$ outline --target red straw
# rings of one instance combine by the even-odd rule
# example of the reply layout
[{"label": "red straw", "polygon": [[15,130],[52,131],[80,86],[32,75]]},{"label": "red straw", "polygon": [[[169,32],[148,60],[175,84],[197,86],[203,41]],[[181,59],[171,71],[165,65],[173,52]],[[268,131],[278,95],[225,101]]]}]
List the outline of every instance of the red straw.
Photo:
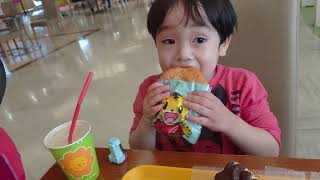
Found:
[{"label": "red straw", "polygon": [[70,144],[72,143],[73,135],[75,127],[78,117],[80,111],[81,105],[83,101],[84,97],[85,96],[89,86],[92,79],[93,73],[91,72],[89,72],[87,76],[87,78],[83,87],[80,95],[78,99],[76,107],[72,121],[72,123],[70,127],[68,139],[68,143]]}]

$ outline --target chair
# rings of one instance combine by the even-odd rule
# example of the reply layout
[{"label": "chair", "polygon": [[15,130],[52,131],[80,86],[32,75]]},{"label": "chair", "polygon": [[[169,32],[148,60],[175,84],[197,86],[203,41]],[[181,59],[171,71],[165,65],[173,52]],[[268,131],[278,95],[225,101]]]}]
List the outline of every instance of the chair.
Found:
[{"label": "chair", "polygon": [[281,155],[290,156],[295,156],[295,143],[296,131],[295,127],[297,112],[297,86],[298,80],[297,73],[298,57],[296,53],[300,50],[297,47],[297,37],[298,27],[297,23],[299,18],[298,10],[298,1],[287,0],[283,1],[272,0],[274,1],[258,0],[254,1],[250,0],[244,0],[240,1],[234,1],[236,11],[241,22],[238,27],[237,33],[232,36],[232,43],[228,51],[228,55],[221,61],[223,64],[240,67],[244,67],[251,70],[256,73],[266,88],[269,94],[270,106],[274,113],[278,118],[282,131]]},{"label": "chair", "polygon": [[[38,11],[42,11],[42,13],[37,12],[33,13],[30,13],[29,20],[30,18],[30,26],[36,43],[40,51],[42,57],[44,57],[44,54],[41,47],[38,36],[35,29],[38,27],[47,27],[50,41],[53,42],[54,42],[50,35],[50,29],[49,27],[51,23],[49,22],[55,21],[61,19],[63,19],[63,17],[60,11],[59,10],[58,5],[56,0],[41,0],[42,4],[42,6],[38,8]],[[67,4],[68,4],[68,0],[67,0]]]},{"label": "chair", "polygon": [[52,22],[60,19],[63,18],[62,14],[60,13],[54,3],[53,4],[51,0],[42,0],[42,3],[43,13],[42,13],[35,15],[31,14],[29,17],[30,21],[30,26],[36,43],[39,49],[42,56],[43,58],[44,56],[44,54],[41,47],[38,36],[35,29],[38,27],[47,27],[50,41],[54,43],[54,42],[50,35],[50,27],[49,27],[51,23]]},{"label": "chair", "polygon": [[[1,46],[1,50],[5,58],[8,58],[8,56],[7,52],[3,46],[3,43],[5,43],[9,51],[11,56],[14,56],[12,51],[17,49],[20,55],[19,47],[16,40],[16,37],[20,37],[20,34],[17,32],[15,32],[5,31],[0,33]],[[15,48],[12,49],[11,45],[10,47],[10,43],[11,39],[13,41]],[[23,47],[23,49],[27,51],[27,47]]]},{"label": "chair", "polygon": [[[115,6],[116,6],[120,7],[125,5],[128,1],[129,0],[110,0],[112,5]],[[107,1],[109,0],[105,0]]]},{"label": "chair", "polygon": [[82,9],[85,13],[86,8],[89,8],[93,14],[95,12],[94,8],[94,4],[96,5],[97,9],[98,12],[99,10],[99,8],[96,0],[67,0],[67,3],[69,7],[69,11],[70,10],[72,15],[75,15],[74,10],[76,10],[78,8]]},{"label": "chair", "polygon": [[30,26],[32,30],[34,37],[35,40],[40,51],[42,57],[44,57],[44,54],[43,54],[41,46],[37,35],[35,29],[37,27],[47,27],[48,25],[46,20],[44,19],[38,19],[40,20],[35,20],[31,22],[30,21]]},{"label": "chair", "polygon": [[[3,20],[5,22],[6,26],[7,27],[5,31],[0,32],[0,38],[1,42],[0,43],[1,51],[3,51],[4,57],[8,59],[8,56],[7,51],[3,48],[3,44],[6,44],[7,47],[9,52],[12,57],[14,56],[10,45],[10,41],[13,41],[13,43],[15,47],[14,49],[18,50],[19,56],[20,55],[21,57],[21,53],[19,50],[22,49],[27,53],[29,52],[26,41],[25,40],[25,35],[32,45],[33,47],[33,43],[32,40],[28,34],[26,30],[22,20],[22,16],[18,15],[19,14],[18,10],[16,6],[10,2],[2,2],[1,5],[3,12],[6,16]],[[22,48],[19,47],[16,38],[18,38],[21,40],[22,44]]]}]

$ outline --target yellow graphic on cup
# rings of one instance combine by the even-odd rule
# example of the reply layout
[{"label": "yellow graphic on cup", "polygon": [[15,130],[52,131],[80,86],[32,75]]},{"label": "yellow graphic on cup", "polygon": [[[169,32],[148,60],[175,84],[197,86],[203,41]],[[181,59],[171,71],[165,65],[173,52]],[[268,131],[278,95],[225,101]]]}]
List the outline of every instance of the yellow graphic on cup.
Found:
[{"label": "yellow graphic on cup", "polygon": [[65,154],[64,153],[63,159],[59,161],[59,162],[66,173],[67,173],[74,178],[78,179],[91,173],[94,161],[94,157],[92,154],[91,148],[80,147],[73,152],[69,152]]}]

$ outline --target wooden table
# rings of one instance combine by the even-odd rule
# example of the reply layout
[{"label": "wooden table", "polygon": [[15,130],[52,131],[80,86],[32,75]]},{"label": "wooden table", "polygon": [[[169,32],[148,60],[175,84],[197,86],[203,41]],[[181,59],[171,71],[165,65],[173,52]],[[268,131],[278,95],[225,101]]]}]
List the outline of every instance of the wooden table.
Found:
[{"label": "wooden table", "polygon": [[[224,155],[197,153],[189,153],[173,152],[126,150],[127,160],[121,165],[116,165],[109,162],[108,159],[109,150],[105,148],[96,148],[97,157],[99,162],[100,170],[100,175],[98,179],[115,180],[120,179],[129,170],[134,167],[141,165],[157,165],[192,168],[194,166],[207,166],[224,167],[226,163],[233,161],[237,161],[244,165],[250,169],[264,169],[266,165],[269,166],[283,167],[303,171],[320,171],[320,160],[292,159],[294,158],[274,158],[266,157],[246,156]],[[42,178],[44,180],[66,179],[63,173],[57,164],[54,164]]]}]

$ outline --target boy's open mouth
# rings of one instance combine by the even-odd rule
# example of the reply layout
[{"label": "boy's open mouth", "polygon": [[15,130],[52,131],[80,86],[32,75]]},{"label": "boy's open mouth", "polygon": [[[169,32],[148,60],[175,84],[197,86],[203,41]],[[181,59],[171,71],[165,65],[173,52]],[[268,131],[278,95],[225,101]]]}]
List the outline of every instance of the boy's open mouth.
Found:
[{"label": "boy's open mouth", "polygon": [[165,112],[164,115],[164,120],[166,124],[174,124],[176,123],[178,118],[178,114],[177,113],[169,112]]}]

